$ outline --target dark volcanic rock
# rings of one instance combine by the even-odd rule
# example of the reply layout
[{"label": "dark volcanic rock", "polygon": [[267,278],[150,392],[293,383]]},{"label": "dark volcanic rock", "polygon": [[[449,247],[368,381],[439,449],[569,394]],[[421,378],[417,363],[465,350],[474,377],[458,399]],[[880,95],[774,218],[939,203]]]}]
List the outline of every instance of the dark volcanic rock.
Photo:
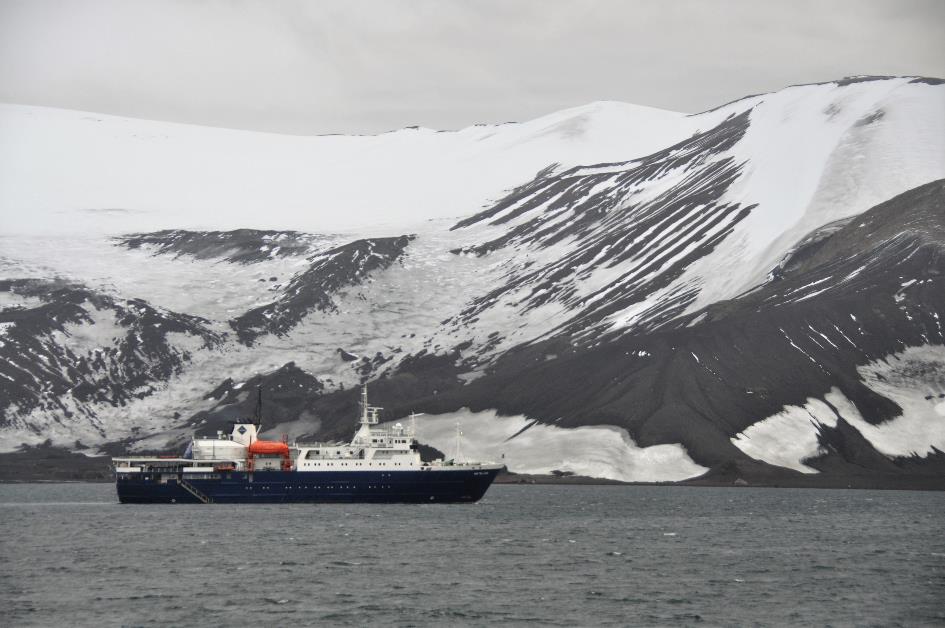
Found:
[{"label": "dark volcanic rock", "polygon": [[339,348],[336,351],[344,362],[350,362],[358,360],[358,356],[348,352],[343,349]]},{"label": "dark volcanic rock", "polygon": [[166,230],[148,233],[129,234],[116,238],[116,244],[131,249],[145,248],[153,249],[155,255],[190,256],[199,259],[220,258],[228,262],[246,264],[258,262],[278,257],[302,256],[311,254],[319,245],[324,243],[325,237],[294,231],[270,231],[251,229],[240,229],[229,231],[206,231]]},{"label": "dark volcanic rock", "polygon": [[[0,325],[3,329],[0,345],[0,374],[4,381],[0,389],[0,410],[14,406],[19,415],[38,408],[71,416],[69,398],[79,404],[98,403],[120,405],[132,398],[142,398],[153,392],[152,385],[180,372],[191,357],[190,349],[180,347],[168,336],[178,333],[196,340],[195,348],[212,349],[224,341],[222,336],[210,330],[206,319],[157,308],[140,299],[120,300],[74,283],[56,280],[16,279],[0,281],[0,291],[32,299],[27,306],[0,310]],[[10,415],[4,412],[4,425]]]},{"label": "dark volcanic rock", "polygon": [[701,476],[686,480],[680,483],[689,486],[748,486],[814,488],[834,488],[936,490],[945,490],[945,475],[929,472],[925,470],[913,473],[888,473],[866,470],[834,471],[816,474],[804,474],[793,470],[775,466],[753,460],[728,461],[715,467]]},{"label": "dark volcanic rock", "polygon": [[898,473],[902,470],[889,458],[879,453],[857,430],[840,416],[835,427],[817,424],[819,445],[826,453],[815,458],[807,460],[803,463],[822,472],[837,474],[868,471],[876,471],[884,473]]},{"label": "dark volcanic rock", "polygon": [[422,460],[427,462],[437,460],[446,460],[446,455],[439,450],[431,446],[421,444],[417,447]]},{"label": "dark volcanic rock", "polygon": [[311,257],[308,269],[294,276],[275,301],[248,311],[230,323],[241,341],[249,345],[261,334],[271,333],[281,336],[286,334],[311,311],[330,311],[334,309],[333,295],[343,288],[364,283],[372,272],[388,268],[400,258],[413,237],[405,236],[357,240]]},{"label": "dark volcanic rock", "polygon": [[[745,295],[648,332],[601,338],[598,346],[574,346],[567,337],[551,339],[518,348],[501,357],[486,376],[420,405],[420,411],[441,412],[467,406],[475,410],[494,408],[503,413],[562,418],[555,425],[566,427],[603,423],[624,426],[641,446],[681,442],[696,461],[709,467],[748,458],[729,441],[737,433],[788,405],[800,405],[837,387],[869,422],[880,423],[899,415],[902,409],[863,384],[856,368],[912,346],[945,343],[939,320],[945,316],[945,182],[937,181],[910,191],[873,208],[825,236],[817,247],[782,265],[784,275]],[[856,440],[846,425],[843,443],[825,431],[840,460],[873,471],[883,466],[866,440]]]},{"label": "dark volcanic rock", "polygon": [[[750,110],[730,117],[714,128],[644,158],[628,162],[572,168],[558,174],[543,172],[532,182],[517,189],[489,209],[456,224],[453,229],[463,229],[477,224],[510,225],[502,236],[461,251],[482,256],[506,247],[545,249],[565,241],[574,243],[563,256],[543,264],[525,264],[509,272],[504,284],[474,300],[456,319],[461,325],[477,319],[500,298],[514,294],[517,302],[526,311],[557,301],[575,314],[554,333],[593,337],[606,318],[631,306],[676,280],[689,265],[712,252],[755,207],[723,202],[723,195],[738,178],[744,165],[721,155],[735,145],[748,129]],[[697,296],[692,290],[661,301],[646,317],[657,324],[679,314]],[[634,203],[630,192],[671,172],[682,172],[686,174],[654,198]],[[630,261],[635,262],[590,294],[578,293],[577,284],[594,272]]]},{"label": "dark volcanic rock", "polygon": [[23,446],[16,452],[0,453],[0,481],[7,482],[66,481],[113,481],[113,475],[109,458],[105,456],[88,456],[52,446],[48,442],[35,447]]},{"label": "dark volcanic rock", "polygon": [[935,474],[945,479],[945,453],[937,448],[932,447],[932,453],[923,457],[916,454],[906,457],[900,457],[895,459],[895,464],[905,472],[910,473],[916,473]]},{"label": "dark volcanic rock", "polygon": [[229,432],[230,424],[237,421],[252,420],[256,411],[258,395],[262,396],[262,415],[263,429],[271,428],[276,424],[309,418],[313,420],[313,431],[318,428],[314,415],[307,410],[322,393],[324,386],[318,379],[289,362],[274,372],[258,375],[238,385],[228,378],[206,397],[217,400],[216,405],[209,410],[196,413],[187,421],[187,425],[195,427],[202,433],[212,433],[219,429]]},{"label": "dark volcanic rock", "polygon": [[[460,370],[456,365],[460,355],[454,353],[447,355],[429,355],[409,356],[402,361],[395,374],[376,379],[369,384],[371,403],[384,407],[381,420],[391,420],[406,416],[448,391],[460,389],[462,382],[458,377]],[[349,440],[356,428],[359,414],[360,388],[352,388],[329,393],[314,399],[308,409],[318,420],[317,428],[309,432],[314,438],[330,440]]]},{"label": "dark volcanic rock", "polygon": [[940,78],[928,77],[918,77],[910,81],[910,83],[922,84],[935,85],[940,85],[945,84],[945,79]]}]

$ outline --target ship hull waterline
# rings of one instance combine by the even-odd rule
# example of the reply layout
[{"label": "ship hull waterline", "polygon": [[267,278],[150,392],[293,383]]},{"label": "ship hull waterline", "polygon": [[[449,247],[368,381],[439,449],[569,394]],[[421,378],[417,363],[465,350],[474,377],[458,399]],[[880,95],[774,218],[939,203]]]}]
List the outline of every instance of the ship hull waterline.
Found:
[{"label": "ship hull waterline", "polygon": [[326,471],[310,472],[266,470],[250,472],[228,472],[200,475],[146,471],[118,474],[116,484],[119,501],[123,503],[177,503],[182,504],[205,503],[233,504],[314,503],[472,503],[481,499],[501,468],[459,469],[455,468],[393,471]]}]

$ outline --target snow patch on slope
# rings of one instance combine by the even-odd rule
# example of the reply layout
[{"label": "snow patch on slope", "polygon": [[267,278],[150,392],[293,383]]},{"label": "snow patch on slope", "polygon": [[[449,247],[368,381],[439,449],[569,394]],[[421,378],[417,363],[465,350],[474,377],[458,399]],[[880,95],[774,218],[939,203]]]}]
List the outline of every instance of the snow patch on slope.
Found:
[{"label": "snow patch on slope", "polygon": [[862,433],[878,451],[890,456],[927,455],[933,446],[940,450],[945,450],[945,347],[938,345],[926,345],[919,347],[911,347],[901,352],[859,368],[858,371],[870,388],[897,403],[903,410],[902,415],[879,425],[871,425],[862,419],[851,402],[834,390],[826,398],[837,407],[842,416]]},{"label": "snow patch on slope", "polygon": [[836,427],[838,414],[861,433],[878,451],[888,456],[928,455],[935,448],[945,451],[945,348],[936,344],[909,348],[904,351],[859,368],[858,372],[870,388],[898,404],[903,410],[902,415],[878,425],[868,423],[848,398],[835,387],[822,399],[810,398],[804,406],[787,406],[780,412],[752,425],[731,439],[732,443],[749,456],[762,461],[808,473],[818,472],[803,462],[824,453],[817,440],[817,424]]},{"label": "snow patch on slope", "polygon": [[417,440],[441,450],[449,459],[456,456],[456,427],[459,422],[462,434],[459,460],[503,462],[513,473],[548,474],[556,470],[585,476],[623,481],[677,481],[704,474],[708,469],[692,461],[683,446],[676,444],[640,448],[624,429],[610,426],[592,426],[568,429],[537,422],[524,416],[499,416],[494,411],[474,412],[465,409],[452,413],[417,417]]},{"label": "snow patch on slope", "polygon": [[732,443],[750,457],[775,465],[811,474],[819,472],[803,462],[822,453],[818,440],[817,423],[835,427],[837,418],[832,409],[820,399],[810,398],[804,406],[788,406],[778,413],[750,426],[731,439]]}]

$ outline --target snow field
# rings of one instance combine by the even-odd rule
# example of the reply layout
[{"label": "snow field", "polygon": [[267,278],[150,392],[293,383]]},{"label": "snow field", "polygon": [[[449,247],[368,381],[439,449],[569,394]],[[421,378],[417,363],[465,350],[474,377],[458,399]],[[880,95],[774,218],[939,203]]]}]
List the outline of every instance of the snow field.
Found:
[{"label": "snow field", "polygon": [[473,126],[452,133],[410,128],[373,136],[292,136],[202,127],[20,105],[0,105],[0,213],[7,233],[64,232],[137,232],[168,228],[293,228],[316,233],[470,214],[555,161],[569,165],[626,159],[647,154],[691,133],[692,124],[683,114],[613,102],[600,102],[555,113],[525,123]]},{"label": "snow field", "polygon": [[637,445],[624,429],[608,426],[592,426],[568,429],[538,422],[523,416],[499,416],[493,411],[475,412],[464,409],[455,413],[417,416],[417,439],[442,451],[448,459],[456,457],[456,431],[458,422],[461,431],[459,460],[503,462],[512,472],[530,474],[549,474],[555,470],[584,476],[625,481],[676,481],[704,474],[708,469],[693,462],[681,445],[660,445],[642,448]]}]

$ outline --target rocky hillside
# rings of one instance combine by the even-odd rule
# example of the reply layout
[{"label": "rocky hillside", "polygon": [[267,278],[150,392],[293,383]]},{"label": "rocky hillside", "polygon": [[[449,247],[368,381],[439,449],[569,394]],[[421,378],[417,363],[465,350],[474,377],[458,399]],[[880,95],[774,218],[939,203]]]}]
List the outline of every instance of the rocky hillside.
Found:
[{"label": "rocky hillside", "polygon": [[[945,86],[939,80],[908,77],[858,77],[753,96],[692,116],[607,104],[572,110],[523,124],[467,129],[418,141],[415,129],[373,138],[317,138],[293,154],[319,172],[323,151],[371,156],[355,160],[343,198],[332,181],[284,182],[314,208],[378,207],[415,207],[413,218],[368,230],[318,231],[318,211],[281,214],[271,222],[209,213],[195,217],[213,229],[192,229],[173,212],[148,211],[142,227],[163,216],[162,228],[70,234],[29,233],[2,237],[2,382],[0,444],[5,451],[36,444],[103,452],[175,448],[195,430],[213,430],[251,410],[253,389],[262,388],[268,428],[294,437],[344,439],[353,428],[356,387],[365,382],[392,421],[416,410],[423,442],[446,452],[461,421],[469,457],[503,458],[514,472],[545,474],[556,472],[631,481],[683,480],[699,476],[787,482],[925,476],[939,468],[945,445],[945,287],[942,283],[945,229]],[[48,122],[71,138],[98,128],[57,111]],[[168,127],[168,137],[210,150],[214,134]],[[450,198],[437,186],[460,175],[470,183]],[[417,179],[418,150],[440,158]],[[136,222],[135,206],[117,212],[116,225]],[[536,171],[511,183],[493,173],[506,172]],[[120,141],[102,159],[114,161],[124,148]],[[421,185],[429,185],[431,199],[415,201]],[[239,136],[249,146],[270,145]]]}]

